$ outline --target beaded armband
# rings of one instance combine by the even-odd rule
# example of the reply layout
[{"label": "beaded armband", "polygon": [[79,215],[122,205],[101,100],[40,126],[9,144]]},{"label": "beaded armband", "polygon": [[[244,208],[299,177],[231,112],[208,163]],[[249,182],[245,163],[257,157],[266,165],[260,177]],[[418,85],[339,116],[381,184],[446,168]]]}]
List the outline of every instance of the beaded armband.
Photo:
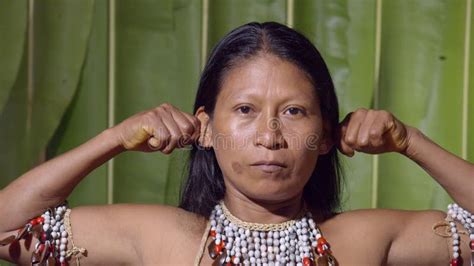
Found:
[{"label": "beaded armband", "polygon": [[[69,264],[66,259],[72,255],[76,255],[67,250],[68,240],[68,236],[72,233],[70,229],[69,218],[70,211],[67,201],[55,207],[47,209],[42,215],[30,220],[25,226],[19,229],[16,236],[12,235],[0,241],[0,246],[4,246],[28,237],[33,236],[39,240],[35,245],[31,260],[32,265],[58,265],[65,266]],[[85,250],[79,250],[83,254]]]},{"label": "beaded armband", "polygon": [[470,266],[474,265],[474,215],[457,205],[459,204],[449,204],[448,207],[447,218],[445,219],[449,222],[451,230],[453,241],[453,250],[452,259],[450,265],[455,266],[461,265],[460,253],[461,251],[459,246],[461,241],[460,236],[455,224],[454,221],[461,223],[466,231],[465,233],[469,235],[469,245],[471,253],[471,261]]},{"label": "beaded armband", "polygon": [[[436,223],[433,227],[433,231],[438,235],[445,238],[452,238],[452,252],[450,255],[450,266],[454,266],[469,265],[474,266],[474,215],[463,209],[456,204],[448,204],[448,211],[445,220],[441,222]],[[461,235],[469,235],[469,241],[467,244],[469,245],[471,253],[471,261],[467,264],[462,262],[461,253]],[[459,229],[457,227],[456,221],[462,224],[465,230]]]}]

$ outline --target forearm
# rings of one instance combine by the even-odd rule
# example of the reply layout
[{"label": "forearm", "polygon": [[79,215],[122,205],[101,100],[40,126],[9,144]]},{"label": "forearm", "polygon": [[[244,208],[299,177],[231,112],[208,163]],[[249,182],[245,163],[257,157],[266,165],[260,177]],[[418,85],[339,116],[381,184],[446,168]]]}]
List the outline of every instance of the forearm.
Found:
[{"label": "forearm", "polygon": [[474,164],[468,162],[444,149],[432,141],[420,131],[414,128],[409,128],[410,134],[410,141],[407,150],[403,153],[418,164],[444,188],[455,201],[470,212],[474,212]]},{"label": "forearm", "polygon": [[122,151],[116,140],[112,136],[110,130],[106,130],[101,133],[80,146],[69,151],[36,167],[22,175],[2,190],[0,192],[0,217],[4,217],[0,221],[0,232],[10,231],[22,226],[31,218],[38,215],[49,207],[52,207],[64,201],[69,195],[77,184],[90,172]]}]

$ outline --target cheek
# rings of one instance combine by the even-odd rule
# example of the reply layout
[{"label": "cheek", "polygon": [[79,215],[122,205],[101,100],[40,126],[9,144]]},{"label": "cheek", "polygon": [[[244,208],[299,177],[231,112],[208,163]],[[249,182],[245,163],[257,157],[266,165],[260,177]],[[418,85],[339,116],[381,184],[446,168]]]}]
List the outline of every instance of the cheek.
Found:
[{"label": "cheek", "polygon": [[243,170],[243,168],[241,164],[237,162],[233,162],[231,166],[233,171],[237,174],[242,174]]}]

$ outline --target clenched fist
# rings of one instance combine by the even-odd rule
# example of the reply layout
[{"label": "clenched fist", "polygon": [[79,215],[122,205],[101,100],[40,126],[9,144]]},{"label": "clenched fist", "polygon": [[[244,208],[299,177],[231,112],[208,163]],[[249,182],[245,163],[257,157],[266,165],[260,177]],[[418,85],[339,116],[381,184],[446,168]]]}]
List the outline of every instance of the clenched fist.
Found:
[{"label": "clenched fist", "polygon": [[400,122],[393,114],[384,110],[376,110],[360,108],[355,111],[348,114],[340,124],[338,130],[339,138],[338,149],[344,154],[351,157],[354,155],[354,151],[357,151],[371,154],[375,154],[389,152],[398,152],[402,153],[406,151],[409,143],[409,127]]},{"label": "clenched fist", "polygon": [[132,150],[150,152],[158,150],[165,154],[169,154],[176,148],[181,148],[194,142],[199,138],[201,123],[195,116],[181,111],[172,105],[167,103],[163,103],[159,107],[136,114],[112,128],[112,131],[123,148],[127,150]]}]

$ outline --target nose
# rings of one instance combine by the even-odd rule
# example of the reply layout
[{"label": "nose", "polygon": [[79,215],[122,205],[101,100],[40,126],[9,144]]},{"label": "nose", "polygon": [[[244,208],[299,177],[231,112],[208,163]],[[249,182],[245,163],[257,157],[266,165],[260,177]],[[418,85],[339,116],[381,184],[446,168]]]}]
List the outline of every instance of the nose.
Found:
[{"label": "nose", "polygon": [[275,117],[266,117],[258,120],[258,125],[256,135],[256,146],[262,146],[266,148],[271,150],[280,149],[285,147],[285,141],[282,132],[282,126],[281,120]]}]

